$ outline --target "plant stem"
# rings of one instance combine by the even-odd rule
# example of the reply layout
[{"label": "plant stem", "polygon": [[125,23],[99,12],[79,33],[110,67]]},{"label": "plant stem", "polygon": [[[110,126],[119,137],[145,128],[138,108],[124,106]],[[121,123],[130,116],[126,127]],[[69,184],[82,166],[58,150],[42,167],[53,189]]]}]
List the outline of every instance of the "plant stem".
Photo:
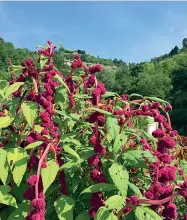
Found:
[{"label": "plant stem", "polygon": [[21,132],[18,140],[17,143],[18,147],[20,145],[22,138],[23,135],[26,127],[27,123],[25,122]]},{"label": "plant stem", "polygon": [[38,90],[37,83],[34,77],[32,77],[32,79],[35,89],[36,94],[38,94]]},{"label": "plant stem", "polygon": [[40,174],[42,163],[48,152],[51,145],[51,143],[49,143],[46,148],[41,158],[40,159],[38,166],[37,175],[37,182],[35,186],[35,198],[38,199],[38,188],[39,182]]},{"label": "plant stem", "polygon": [[[171,200],[177,196],[177,194],[174,194],[170,196],[161,200],[154,200],[140,199],[138,202],[138,204],[145,204],[156,205],[160,205],[165,203]],[[119,218],[120,220],[120,218],[123,214],[125,209],[128,207],[129,207],[130,204],[126,205],[117,213],[118,220]],[[131,206],[133,206],[132,204]]]}]

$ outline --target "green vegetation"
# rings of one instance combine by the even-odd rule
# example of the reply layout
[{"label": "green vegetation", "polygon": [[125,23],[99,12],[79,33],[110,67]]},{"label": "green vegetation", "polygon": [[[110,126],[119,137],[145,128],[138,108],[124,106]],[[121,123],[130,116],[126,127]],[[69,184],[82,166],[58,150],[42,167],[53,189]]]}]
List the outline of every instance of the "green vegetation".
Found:
[{"label": "green vegetation", "polygon": [[[88,65],[99,63],[103,65],[103,71],[98,74],[98,79],[105,83],[106,88],[110,91],[116,92],[120,94],[127,93],[137,93],[148,96],[155,96],[166,100],[172,103],[173,107],[173,110],[171,114],[172,121],[174,128],[178,129],[181,135],[187,134],[187,38],[183,38],[182,46],[181,50],[176,46],[167,54],[154,58],[149,62],[144,62],[136,64],[133,63],[129,64],[117,59],[106,59],[89,55],[83,50],[77,50],[82,60]],[[37,61],[37,53],[24,48],[14,48],[14,45],[10,42],[6,42],[0,37],[0,79],[9,79],[7,60],[9,57],[14,65],[20,64],[22,60],[30,57]],[[61,47],[55,50],[54,63],[57,68],[62,71],[65,76],[68,71],[70,63],[73,59],[73,54],[75,51],[65,49]]]}]

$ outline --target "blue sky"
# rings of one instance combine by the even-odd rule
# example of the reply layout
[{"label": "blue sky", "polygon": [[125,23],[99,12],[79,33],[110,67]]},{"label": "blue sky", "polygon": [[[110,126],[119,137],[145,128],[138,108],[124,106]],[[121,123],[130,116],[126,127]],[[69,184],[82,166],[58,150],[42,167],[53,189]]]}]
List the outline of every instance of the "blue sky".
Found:
[{"label": "blue sky", "polygon": [[124,60],[126,62],[139,62],[149,60],[152,58],[168,52],[177,44],[181,48],[183,38],[187,37],[187,2],[0,2],[0,35],[4,40],[13,42],[16,47],[25,47],[34,50],[37,45],[44,45],[48,39],[55,43],[61,42],[66,49],[80,49],[85,50],[90,54],[106,58],[116,58]]}]

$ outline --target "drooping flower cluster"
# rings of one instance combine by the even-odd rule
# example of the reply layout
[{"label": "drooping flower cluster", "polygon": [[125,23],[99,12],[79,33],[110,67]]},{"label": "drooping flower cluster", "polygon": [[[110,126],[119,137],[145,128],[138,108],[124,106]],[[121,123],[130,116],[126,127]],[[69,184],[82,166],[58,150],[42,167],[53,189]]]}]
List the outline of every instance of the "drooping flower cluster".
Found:
[{"label": "drooping flower cluster", "polygon": [[[34,81],[35,85],[27,97],[26,99],[37,103],[40,110],[40,117],[41,121],[40,124],[42,128],[41,133],[33,132],[28,135],[26,139],[25,145],[31,144],[37,141],[41,141],[43,142],[40,146],[40,150],[38,153],[39,158],[42,158],[41,168],[47,168],[47,152],[45,152],[47,146],[51,143],[49,151],[54,152],[55,155],[61,152],[61,148],[58,147],[59,137],[59,131],[58,124],[52,119],[55,113],[54,106],[54,101],[55,89],[59,84],[55,80],[55,75],[60,73],[54,69],[52,56],[54,55],[53,49],[55,48],[50,41],[48,42],[49,46],[48,49],[39,51],[39,54],[49,57],[49,65],[45,65],[42,69],[46,72],[42,75],[39,70],[34,71],[35,66],[33,64],[31,60],[28,60],[22,64],[24,67],[23,72],[23,76],[34,77]],[[43,186],[41,177],[34,175],[27,179],[27,181],[29,188],[24,194],[25,198],[32,201],[32,210],[28,214],[26,219],[31,220],[37,219],[44,220],[45,206],[45,197],[43,193]],[[31,170],[38,165],[39,161],[38,157],[33,154],[30,159],[27,166],[28,169]],[[42,89],[38,81],[39,77],[43,79],[44,84]]]}]

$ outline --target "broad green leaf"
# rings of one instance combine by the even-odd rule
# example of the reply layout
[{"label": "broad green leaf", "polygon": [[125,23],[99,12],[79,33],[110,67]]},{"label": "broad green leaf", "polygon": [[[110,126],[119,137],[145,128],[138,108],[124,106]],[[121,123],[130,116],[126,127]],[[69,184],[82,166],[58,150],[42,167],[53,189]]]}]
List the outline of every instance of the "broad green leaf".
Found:
[{"label": "broad green leaf", "polygon": [[0,186],[0,203],[11,206],[18,208],[17,207],[16,199],[10,194],[9,195],[10,189],[10,187],[8,186]]},{"label": "broad green leaf", "polygon": [[47,164],[47,168],[42,168],[41,171],[42,180],[44,189],[44,194],[46,191],[53,182],[54,181],[59,170],[59,166],[57,164],[54,160],[50,160]]},{"label": "broad green leaf", "polygon": [[8,116],[4,116],[0,117],[0,130],[2,128],[6,128],[7,127],[11,124],[14,119],[14,118],[7,115]]},{"label": "broad green leaf", "polygon": [[136,219],[134,210],[131,210],[133,211],[129,211],[131,212],[129,213],[125,216],[125,220],[135,220]]},{"label": "broad green leaf", "polygon": [[77,132],[73,132],[71,133],[67,133],[61,136],[60,140],[63,142],[65,140],[67,139],[65,138],[73,138],[79,133]]},{"label": "broad green leaf", "polygon": [[55,102],[60,105],[61,109],[62,110],[66,109],[69,105],[68,104],[68,100],[67,89],[63,87],[65,86],[59,86],[55,91]]},{"label": "broad green leaf", "polygon": [[14,182],[15,182],[17,186],[19,186],[25,173],[27,166],[27,160],[28,158],[26,150],[22,148],[18,147],[16,148],[12,148],[8,149],[8,152],[7,157],[9,165],[10,165],[13,176]]},{"label": "broad green leaf", "polygon": [[71,143],[75,145],[76,146],[81,146],[81,144],[78,140],[71,138],[67,137],[65,138],[59,142],[66,143]]},{"label": "broad green leaf", "polygon": [[25,200],[19,205],[18,206],[18,207],[15,211],[10,214],[7,220],[25,220],[26,217],[30,207],[30,205],[29,201]]},{"label": "broad green leaf", "polygon": [[79,99],[92,98],[92,96],[89,96],[85,94],[77,94],[72,97]]},{"label": "broad green leaf", "polygon": [[131,195],[136,195],[140,198],[144,197],[142,195],[142,194],[139,189],[135,184],[129,182],[128,185],[129,189],[128,187],[128,195],[133,196]]},{"label": "broad green leaf", "polygon": [[130,95],[130,99],[132,97],[136,97],[143,98],[143,96],[139,94],[134,93]]},{"label": "broad green leaf", "polygon": [[35,125],[34,128],[34,129],[37,133],[41,133],[41,132],[43,129],[44,128],[39,125]]},{"label": "broad green leaf", "polygon": [[137,220],[162,220],[162,218],[155,212],[149,208],[147,207],[139,206],[141,207],[137,207],[135,210],[135,215]]},{"label": "broad green leaf", "polygon": [[69,161],[61,166],[59,169],[60,170],[68,170],[77,165],[77,161],[69,160],[71,161]]},{"label": "broad green leaf", "polygon": [[33,149],[39,146],[44,142],[42,141],[37,141],[35,142],[30,144],[25,147],[26,150],[31,149]]},{"label": "broad green leaf", "polygon": [[157,140],[157,139],[153,137],[150,133],[147,132],[142,130],[142,132],[146,138],[154,142],[158,141]]},{"label": "broad green leaf", "polygon": [[155,160],[152,154],[147,150],[143,151],[144,150],[126,150],[128,151],[124,152],[123,157],[124,161],[124,165],[127,166],[135,168],[147,168],[147,165],[145,161],[145,158],[150,158],[148,159],[152,161],[153,163]]},{"label": "broad green leaf", "polygon": [[117,211],[121,209],[122,208],[124,203],[124,199],[123,197],[118,195],[115,195],[110,197],[105,201],[105,205],[108,211],[109,210],[116,209]]},{"label": "broad green leaf", "polygon": [[126,169],[126,168],[119,164],[115,163],[113,163],[111,167],[109,169],[109,173],[111,177],[111,178],[115,185],[124,197],[127,195],[128,185],[129,179],[129,175],[127,170]]},{"label": "broad green leaf", "polygon": [[28,185],[28,184],[22,181],[19,186],[15,185],[14,185],[12,193],[13,196],[15,196],[16,200],[22,202],[24,200],[24,196],[23,196],[25,191],[27,190],[29,186]]},{"label": "broad green leaf", "polygon": [[115,216],[112,212],[108,211],[105,207],[101,207],[97,212],[96,216],[95,216],[94,220],[118,220],[117,216]]},{"label": "broad green leaf", "polygon": [[15,98],[11,100],[8,100],[7,104],[8,106],[9,111],[13,117],[16,117],[16,110],[17,110],[20,103],[20,98]]},{"label": "broad green leaf", "polygon": [[62,78],[62,77],[57,74],[56,74],[54,78],[58,79],[59,83],[60,81],[62,85],[70,92],[68,86],[67,85]]},{"label": "broad green leaf", "polygon": [[98,108],[92,107],[90,108],[88,108],[87,111],[91,110],[92,111],[96,111],[104,114],[107,115],[111,116],[113,114],[110,112],[108,112],[104,110]]},{"label": "broad green leaf", "polygon": [[127,141],[127,137],[125,133],[120,133],[122,134],[118,134],[114,142],[113,149],[114,154],[117,154],[118,152]]},{"label": "broad green leaf", "polygon": [[154,101],[165,104],[170,104],[170,103],[162,99],[155,97],[144,97],[152,101]]},{"label": "broad green leaf", "polygon": [[103,192],[108,192],[116,189],[116,188],[113,184],[99,183],[94,185],[93,185],[83,190],[80,195],[84,194],[85,193],[93,193],[102,191]]},{"label": "broad green leaf", "polygon": [[82,212],[77,216],[75,220],[90,220],[90,216],[88,212],[87,211],[83,211],[85,212]]},{"label": "broad green leaf", "polygon": [[10,85],[8,89],[6,91],[4,98],[5,99],[11,95],[13,93],[17,91],[20,87],[21,86],[25,83],[23,82],[15,82],[14,84]]},{"label": "broad green leaf", "polygon": [[26,102],[28,103],[23,103],[21,106],[22,111],[24,115],[24,116],[26,119],[31,128],[33,128],[33,125],[35,120],[37,116],[38,107],[37,103],[31,102]]},{"label": "broad green leaf", "polygon": [[65,152],[72,155],[73,156],[80,162],[80,158],[78,154],[77,155],[76,151],[73,150],[70,146],[66,145],[63,147],[63,148]]},{"label": "broad green leaf", "polygon": [[75,204],[75,202],[73,198],[68,196],[63,195],[57,199],[54,204],[56,212],[60,220],[73,220],[73,211]]},{"label": "broad green leaf", "polygon": [[119,134],[120,128],[121,127],[119,127],[117,119],[112,117],[107,117],[106,122],[106,129],[109,134],[110,134],[113,139],[114,141]]},{"label": "broad green leaf", "polygon": [[120,97],[117,93],[113,92],[109,92],[107,91],[103,96],[104,98],[113,97],[117,96]]},{"label": "broad green leaf", "polygon": [[8,167],[7,156],[7,152],[1,148],[0,149],[0,178],[4,185],[6,185],[6,181],[8,176]]}]

